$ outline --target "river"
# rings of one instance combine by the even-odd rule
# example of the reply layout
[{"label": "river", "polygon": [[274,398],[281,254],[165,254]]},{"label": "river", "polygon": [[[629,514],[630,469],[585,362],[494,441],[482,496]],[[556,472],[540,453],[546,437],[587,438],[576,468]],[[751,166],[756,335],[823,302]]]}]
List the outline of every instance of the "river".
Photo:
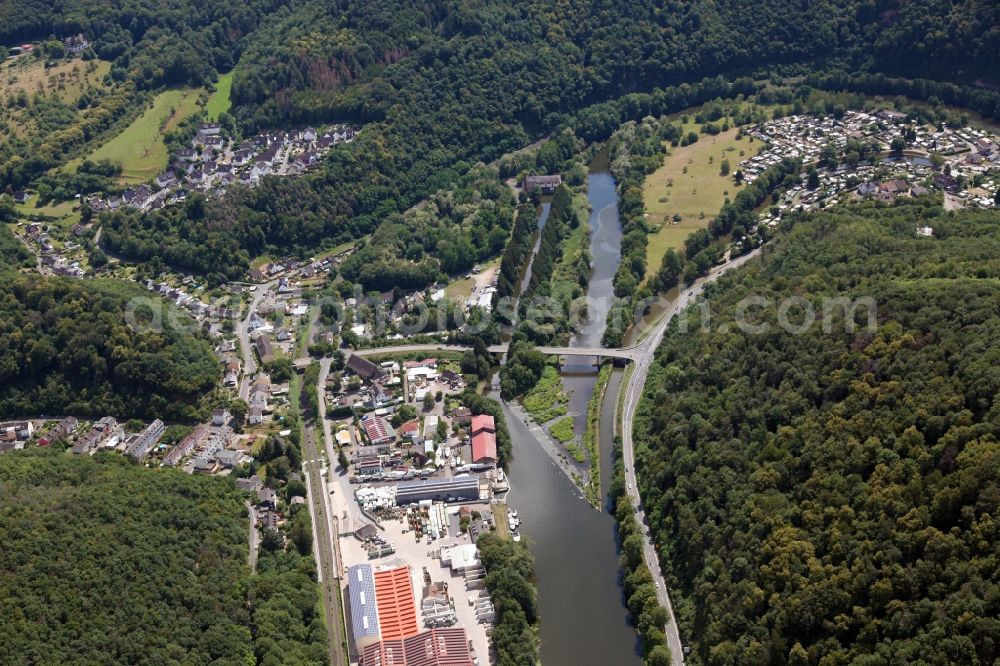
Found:
[{"label": "river", "polygon": [[[547,666],[609,665],[640,666],[638,637],[629,623],[619,580],[618,550],[613,517],[606,511],[595,511],[577,488],[542,449],[527,428],[505,405],[506,418],[513,441],[514,456],[509,468],[511,488],[508,501],[522,520],[521,532],[535,558],[540,610],[541,662]],[[614,182],[608,172],[606,156],[601,152],[591,165],[588,195],[591,205],[593,272],[587,294],[593,299],[591,316],[572,341],[573,345],[599,344],[607,312],[602,298],[610,295],[612,279],[620,257],[621,233]],[[575,393],[570,410],[584,414],[596,379],[596,369],[585,361],[582,367],[574,366],[563,379]],[[607,400],[603,406],[601,428],[601,485],[605,490],[610,482],[613,417],[616,400]],[[607,394],[616,396],[621,385],[622,372],[613,372]],[[582,432],[582,420],[578,420],[578,434]]]},{"label": "river", "polygon": [[[590,246],[592,271],[586,294],[588,307],[585,320],[581,321],[569,343],[570,347],[600,347],[608,313],[613,297],[613,279],[621,259],[622,230],[619,217],[615,182],[608,170],[607,149],[602,149],[594,158],[590,165],[588,180],[588,200],[591,206],[589,221],[591,232]],[[562,369],[563,385],[571,394],[568,410],[574,417],[575,432],[578,439],[583,437],[588,404],[596,382],[597,373],[594,358],[570,357]]]}]

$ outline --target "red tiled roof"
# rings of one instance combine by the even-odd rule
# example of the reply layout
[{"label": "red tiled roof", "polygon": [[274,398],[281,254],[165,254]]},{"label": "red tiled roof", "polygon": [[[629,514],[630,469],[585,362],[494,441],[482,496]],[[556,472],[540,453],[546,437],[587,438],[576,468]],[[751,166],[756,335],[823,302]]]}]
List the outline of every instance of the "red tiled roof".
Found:
[{"label": "red tiled roof", "polygon": [[465,629],[460,627],[430,629],[405,639],[386,640],[369,646],[362,651],[361,666],[473,666],[472,658]]},{"label": "red tiled roof", "polygon": [[472,463],[478,463],[486,461],[491,461],[495,462],[497,459],[497,453],[496,438],[494,433],[487,431],[483,431],[474,434],[471,441],[472,447]]},{"label": "red tiled roof", "polygon": [[471,424],[471,432],[475,434],[481,431],[496,432],[494,418],[489,415],[478,415],[472,417]]},{"label": "red tiled roof", "polygon": [[378,570],[374,571],[374,581],[379,625],[381,629],[382,640],[407,638],[419,632],[415,601],[409,567],[403,566],[390,569]]}]

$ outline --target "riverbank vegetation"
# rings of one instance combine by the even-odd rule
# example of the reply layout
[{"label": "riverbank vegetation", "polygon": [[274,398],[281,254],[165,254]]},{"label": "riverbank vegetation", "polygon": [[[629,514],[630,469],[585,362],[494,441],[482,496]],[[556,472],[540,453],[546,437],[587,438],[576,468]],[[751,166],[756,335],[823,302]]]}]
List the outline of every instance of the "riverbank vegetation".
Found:
[{"label": "riverbank vegetation", "polygon": [[[969,211],[947,213],[929,201],[914,201],[887,208],[872,205],[794,216],[760,261],[722,279],[710,294],[712,330],[668,331],[639,408],[636,467],[652,530],[675,589],[681,633],[693,647],[689,662],[719,664],[740,658],[800,663],[845,662],[866,658],[988,663],[1000,657],[992,637],[996,632],[998,539],[985,538],[997,509],[1000,431],[996,397],[1000,392],[1000,272],[995,261],[1000,241],[993,213]],[[797,299],[788,317],[798,325],[807,306],[819,316],[824,298],[872,299],[877,327],[868,327],[868,305],[848,314],[838,307],[826,328],[818,320],[794,333],[775,324],[780,299]],[[767,330],[752,335],[736,329],[734,312],[743,297],[762,294],[769,300],[752,317]],[[933,237],[918,237],[916,227],[932,227]]]},{"label": "riverbank vegetation", "polygon": [[480,560],[487,571],[485,583],[496,611],[497,619],[492,631],[491,640],[497,652],[497,666],[530,666],[538,663],[539,642],[537,633],[538,615],[537,592],[533,584],[534,574],[534,561],[526,545],[500,536],[492,532],[485,532],[476,541],[479,551]]},{"label": "riverbank vegetation", "polygon": [[537,382],[523,395],[521,401],[525,409],[537,423],[542,424],[567,413],[567,406],[569,398],[563,387],[558,368],[547,358],[546,363]]},{"label": "riverbank vegetation", "polygon": [[[576,463],[581,464],[586,461],[586,455],[580,445],[576,442],[576,438],[574,426],[574,420],[572,416],[565,416],[554,423],[549,428],[549,435],[555,440],[564,446],[566,450]],[[574,482],[582,486],[582,481],[575,472],[573,475]]]},{"label": "riverbank vegetation", "polygon": [[647,287],[639,287],[645,275],[648,233],[642,190],[643,179],[663,162],[662,142],[676,136],[676,126],[659,124],[650,117],[639,123],[629,122],[613,134],[609,144],[612,174],[615,178],[618,195],[618,209],[622,227],[621,259],[613,280],[615,301],[608,311],[602,343],[610,347],[619,346],[629,325],[632,305],[652,294]]},{"label": "riverbank vegetation", "polygon": [[[590,246],[592,229],[588,222],[590,207],[585,190],[573,194],[573,206],[578,223],[568,234],[562,244],[561,255],[557,260],[549,285],[549,294],[557,302],[566,304],[567,319],[574,315],[583,317],[587,311],[575,312],[573,302],[585,296],[589,285],[592,271]],[[566,327],[560,327],[560,332],[553,341],[562,344],[567,344],[571,335],[571,325],[575,322],[567,321]]]},{"label": "riverbank vegetation", "polygon": [[672,663],[663,628],[670,619],[665,608],[659,604],[652,576],[643,556],[644,539],[643,528],[635,518],[636,509],[627,493],[621,442],[620,437],[616,435],[614,449],[614,468],[608,495],[616,522],[616,531],[621,548],[620,563],[622,570],[622,584],[631,621],[641,639],[645,666],[668,666]]},{"label": "riverbank vegetation", "polygon": [[512,230],[502,255],[496,290],[492,304],[496,311],[498,303],[519,295],[520,281],[526,262],[530,255],[533,245],[534,234],[537,229],[537,213],[534,205],[526,202],[521,204],[517,207]]},{"label": "riverbank vegetation", "polygon": [[510,344],[507,361],[500,369],[500,388],[502,399],[509,400],[522,396],[532,389],[539,381],[547,365],[547,357],[535,348],[530,342],[515,335]]},{"label": "riverbank vegetation", "polygon": [[575,437],[573,425],[573,417],[567,416],[560,419],[551,425],[549,432],[554,439],[562,444],[572,441]]},{"label": "riverbank vegetation", "polygon": [[589,458],[589,481],[584,490],[588,499],[595,507],[599,506],[602,494],[601,483],[600,448],[600,441],[601,413],[607,387],[611,377],[612,364],[606,363],[601,366],[591,395],[588,404],[582,446],[586,451]]},{"label": "riverbank vegetation", "polygon": [[247,522],[242,494],[227,480],[186,474],[173,470],[151,471],[134,466],[119,455],[68,457],[61,452],[35,448],[0,456],[0,541],[3,545],[5,567],[0,579],[0,651],[27,661],[73,665],[98,663],[114,665],[185,660],[220,664],[275,663],[317,666],[326,663],[325,634],[318,607],[312,559],[293,550],[264,550],[258,561],[258,575],[248,575]]}]

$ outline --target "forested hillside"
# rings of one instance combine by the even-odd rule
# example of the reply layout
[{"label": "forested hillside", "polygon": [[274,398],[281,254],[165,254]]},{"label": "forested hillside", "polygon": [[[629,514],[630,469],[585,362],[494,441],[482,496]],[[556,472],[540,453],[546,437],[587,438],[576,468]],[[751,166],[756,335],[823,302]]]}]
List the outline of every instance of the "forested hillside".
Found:
[{"label": "forested hillside", "polygon": [[[27,261],[30,254],[5,226],[0,225],[0,416],[52,414],[159,418],[190,421],[203,418],[207,412],[200,399],[214,388],[221,371],[208,342],[200,334],[182,330],[174,322],[196,326],[187,315],[167,316],[166,304],[134,284],[118,281],[84,280],[13,272],[13,268]],[[131,298],[161,309],[162,330],[145,332],[131,327],[125,315]],[[135,311],[138,324],[153,311],[145,306]]]},{"label": "forested hillside", "polygon": [[[246,42],[233,82],[233,113],[246,129],[337,120],[365,123],[355,143],[335,148],[320,171],[302,179],[265,179],[264,185],[207,207],[204,220],[157,218],[156,223],[120,223],[108,238],[113,248],[139,259],[165,249],[185,266],[208,272],[235,272],[248,264],[240,253],[259,254],[261,247],[305,252],[330,239],[372,232],[385,217],[446,186],[472,162],[489,161],[557,127],[578,109],[632,92],[696,81],[707,76],[764,73],[772,66],[792,72],[840,67],[848,71],[908,72],[920,61],[923,76],[969,79],[997,71],[999,38],[994,4],[980,0],[958,7],[942,0],[919,3],[818,1],[809,3],[688,0],[615,3],[481,2],[402,3],[397,0],[302,2],[273,13]],[[214,255],[200,253],[193,238],[206,237],[208,243],[225,250]],[[913,34],[926,29],[928,38],[914,42]]]},{"label": "forested hillside", "polygon": [[[689,663],[729,664],[904,663],[993,663],[1000,655],[1000,539],[996,519],[1000,506],[1000,231],[995,212],[947,213],[926,201],[887,208],[868,206],[797,217],[757,262],[721,280],[711,294],[711,328],[695,333],[668,332],[640,409],[637,469],[652,528],[673,579],[682,637],[694,647]],[[778,303],[791,296],[811,303],[820,318],[823,297],[869,297],[877,303],[877,330],[868,331],[866,308],[856,311],[856,331],[848,332],[839,313],[826,333],[820,321],[799,335],[776,326]],[[733,326],[738,303],[748,295],[767,299],[768,306],[750,308],[752,325],[770,324],[765,332],[745,333]],[[917,237],[916,227],[932,226],[935,237]],[[787,318],[796,325],[803,320],[793,306]]]},{"label": "forested hillside", "polygon": [[154,472],[136,467],[120,456],[68,457],[61,452],[35,449],[0,456],[0,591],[0,661],[6,664],[122,665],[151,664],[214,664],[218,666],[244,666],[252,663],[309,666],[326,663],[323,625],[318,615],[313,563],[295,553],[262,553],[258,576],[247,572],[247,523],[241,495],[230,481],[169,471]]},{"label": "forested hillside", "polygon": [[272,13],[290,3],[285,0],[249,0],[235,4],[224,0],[183,0],[167,3],[148,3],[137,0],[11,0],[0,4],[0,44],[11,46],[28,40],[54,38],[58,40],[81,32],[91,43],[90,54],[114,62],[112,76],[118,80],[133,79],[141,88],[186,83],[198,85],[213,81],[218,72],[228,71],[236,62],[247,37]]},{"label": "forested hillside", "polygon": [[514,212],[515,198],[513,192],[500,178],[496,169],[476,166],[458,180],[454,187],[434,193],[422,207],[408,211],[405,215],[390,215],[375,230],[370,243],[347,259],[340,270],[344,278],[362,285],[368,290],[417,289],[427,287],[442,275],[452,275],[470,270],[476,264],[500,253],[510,234]]}]

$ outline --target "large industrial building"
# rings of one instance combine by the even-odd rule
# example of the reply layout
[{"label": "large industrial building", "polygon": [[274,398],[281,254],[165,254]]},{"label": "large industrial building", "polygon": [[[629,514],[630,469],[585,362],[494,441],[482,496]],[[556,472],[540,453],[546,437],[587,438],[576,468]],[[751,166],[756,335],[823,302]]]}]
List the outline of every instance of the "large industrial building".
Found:
[{"label": "large industrial building", "polygon": [[405,566],[374,570],[375,594],[380,632],[383,640],[407,638],[418,633],[419,629],[410,567]]},{"label": "large industrial building", "polygon": [[454,628],[437,628],[428,630],[405,639],[386,640],[369,646],[362,651],[360,666],[474,666],[465,629],[454,626]]},{"label": "large industrial building", "polygon": [[[420,632],[410,566],[374,568],[368,563],[348,567],[348,592],[352,631],[358,652],[364,654],[369,647],[378,646],[380,642],[405,640],[415,636]],[[397,662],[383,662],[388,666]]]},{"label": "large industrial building", "polygon": [[350,608],[352,631],[357,649],[362,652],[368,646],[379,643],[381,638],[376,600],[375,583],[373,570],[370,564],[361,564],[349,567],[347,571]]},{"label": "large industrial building", "polygon": [[469,500],[475,501],[480,499],[480,489],[478,477],[472,476],[461,476],[446,480],[433,480],[402,483],[397,486],[396,500],[398,505],[402,506],[423,501],[446,501]]}]

